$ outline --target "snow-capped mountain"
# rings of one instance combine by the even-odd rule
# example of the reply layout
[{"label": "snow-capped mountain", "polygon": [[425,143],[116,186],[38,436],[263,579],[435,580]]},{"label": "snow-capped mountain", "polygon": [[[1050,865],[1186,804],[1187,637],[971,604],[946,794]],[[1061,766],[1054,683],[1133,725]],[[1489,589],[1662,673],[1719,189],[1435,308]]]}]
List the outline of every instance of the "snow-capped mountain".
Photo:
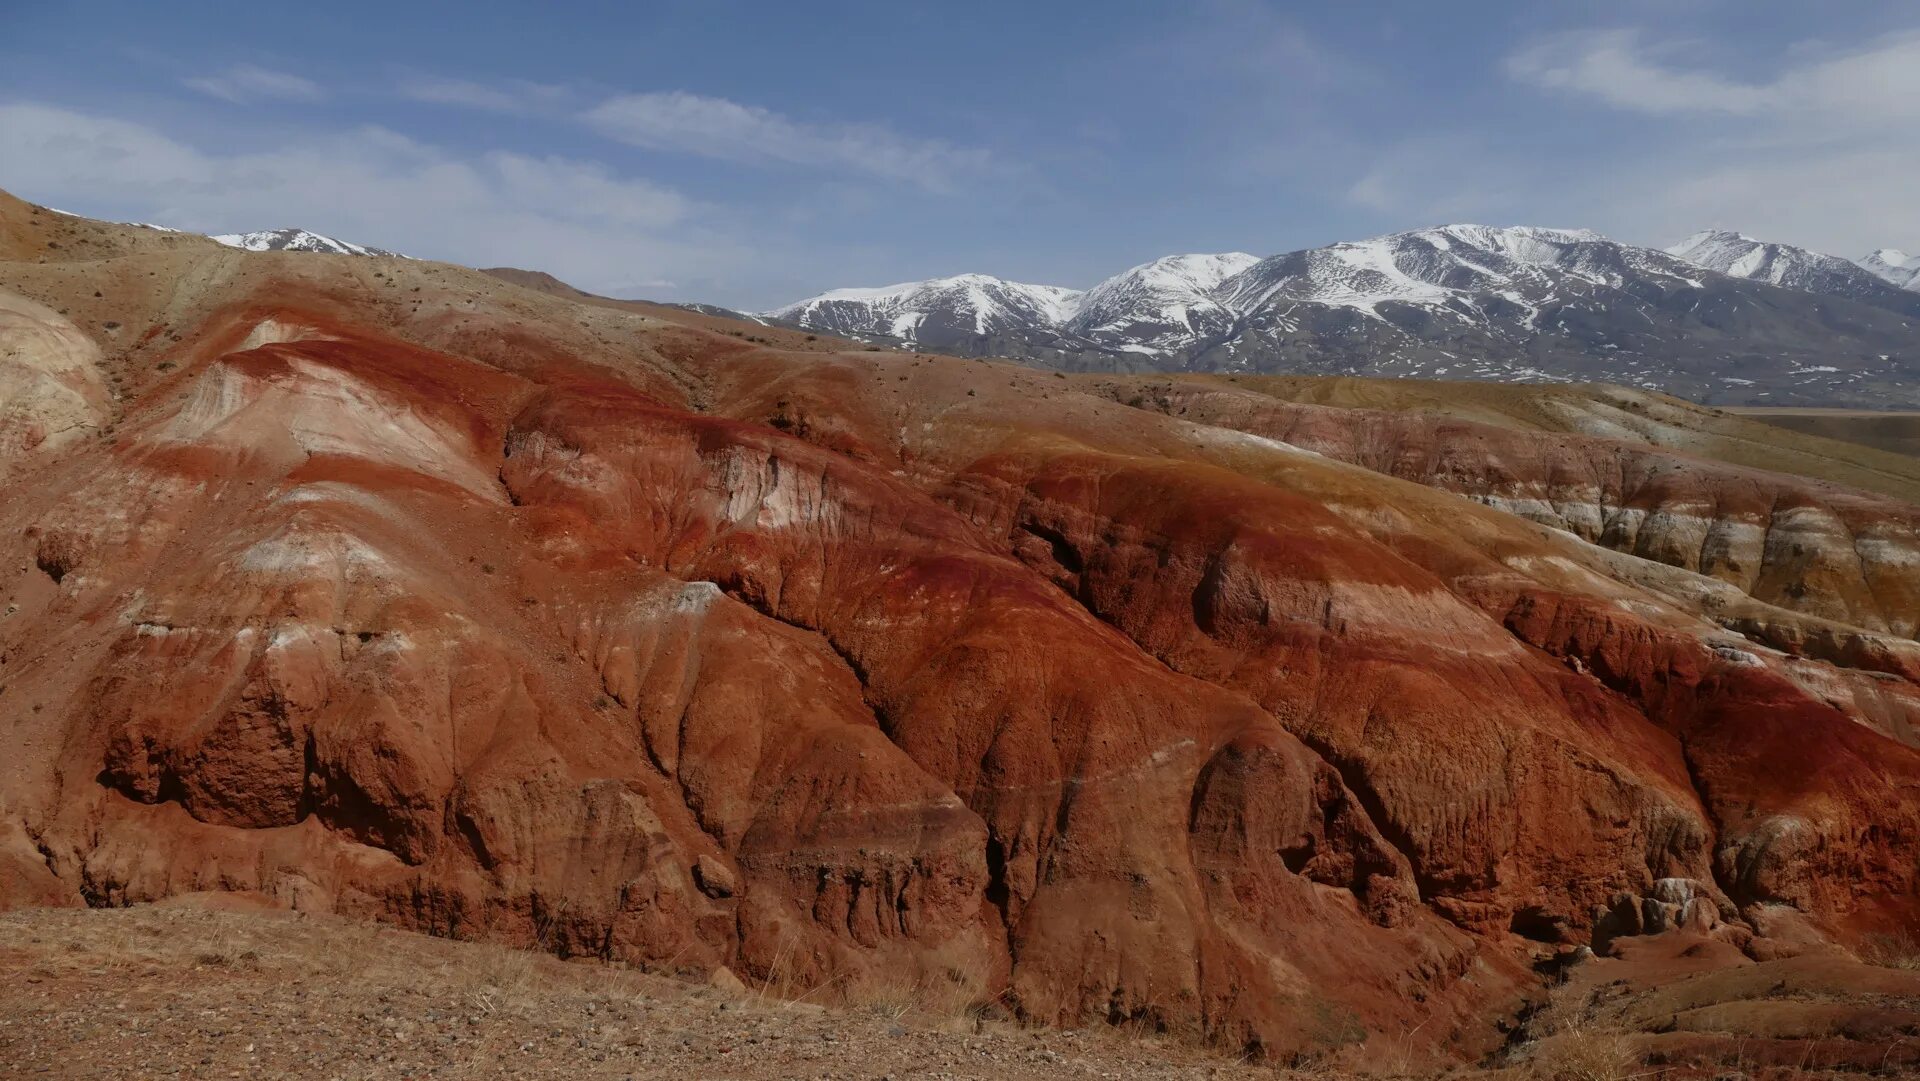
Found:
[{"label": "snow-capped mountain", "polygon": [[1858,265],[1883,280],[1903,289],[1920,290],[1920,256],[1912,256],[1898,249],[1882,248],[1859,260]]},{"label": "snow-capped mountain", "polygon": [[1211,296],[1223,281],[1259,260],[1244,253],[1174,255],[1136,266],[1085,291],[1022,283],[974,273],[876,288],[839,289],[762,314],[766,319],[863,339],[886,338],[912,345],[973,354],[1008,350],[1008,339],[1016,339],[1028,349],[1050,352],[1110,349],[1123,352],[1158,353],[1185,348],[1198,339],[1224,331],[1236,316]]},{"label": "snow-capped mountain", "polygon": [[768,319],[856,338],[883,336],[924,348],[953,349],[972,342],[985,343],[1061,325],[1070,317],[1081,294],[1077,290],[1012,282],[978,273],[867,289],[839,289],[764,314]]},{"label": "snow-capped mountain", "polygon": [[1693,284],[1698,275],[1692,267],[1654,251],[1616,244],[1589,230],[1451,225],[1284,254],[1262,261],[1223,285],[1222,300],[1245,314],[1297,303],[1352,309],[1380,319],[1382,304],[1395,303],[1474,317],[1490,307],[1503,313],[1510,306],[1533,310],[1565,286],[1616,288],[1633,279],[1655,279]]},{"label": "snow-capped mountain", "polygon": [[366,256],[380,256],[395,257],[398,253],[344,241],[298,228],[288,228],[277,230],[215,235],[210,238],[226,246],[252,251],[285,251]]},{"label": "snow-capped mountain", "polygon": [[711,304],[692,302],[681,302],[664,305],[706,315],[757,323],[765,325],[770,321],[764,316]]},{"label": "snow-capped mountain", "polygon": [[1079,297],[1064,330],[1123,351],[1162,353],[1180,349],[1194,341],[1225,332],[1233,323],[1236,314],[1213,296],[1223,282],[1258,262],[1257,257],[1242,253],[1172,255],[1140,265],[1103,281]]},{"label": "snow-capped mountain", "polygon": [[764,314],[773,321],[873,341],[889,341],[965,355],[1002,355],[1073,370],[1263,372],[1616,382],[1716,402],[1887,404],[1920,396],[1920,298],[1880,284],[1846,262],[1754,242],[1737,252],[1738,239],[1690,238],[1689,252],[1754,276],[1739,276],[1667,251],[1622,244],[1588,230],[1448,225],[1254,259],[1244,255],[1176,256],[1141,265],[1081,293],[972,275],[877,289],[835,291]]},{"label": "snow-capped mountain", "polygon": [[1839,257],[1785,244],[1762,241],[1736,232],[1705,229],[1666,249],[1669,254],[1735,277],[1764,281],[1789,288],[1872,300],[1883,298],[1888,282],[1860,265]]}]

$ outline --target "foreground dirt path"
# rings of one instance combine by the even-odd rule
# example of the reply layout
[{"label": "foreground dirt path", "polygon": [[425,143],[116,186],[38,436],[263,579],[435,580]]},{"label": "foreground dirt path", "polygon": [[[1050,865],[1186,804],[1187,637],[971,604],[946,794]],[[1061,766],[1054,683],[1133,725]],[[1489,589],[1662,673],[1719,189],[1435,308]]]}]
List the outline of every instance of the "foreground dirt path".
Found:
[{"label": "foreground dirt path", "polygon": [[928,1016],[912,1001],[835,1011],[592,964],[568,963],[517,951],[299,915],[145,906],[118,910],[30,910],[0,917],[0,1077],[553,1078],[783,1079],[787,1078],[1220,1079],[1294,1076],[1115,1034],[1035,1031],[1004,1023]]}]

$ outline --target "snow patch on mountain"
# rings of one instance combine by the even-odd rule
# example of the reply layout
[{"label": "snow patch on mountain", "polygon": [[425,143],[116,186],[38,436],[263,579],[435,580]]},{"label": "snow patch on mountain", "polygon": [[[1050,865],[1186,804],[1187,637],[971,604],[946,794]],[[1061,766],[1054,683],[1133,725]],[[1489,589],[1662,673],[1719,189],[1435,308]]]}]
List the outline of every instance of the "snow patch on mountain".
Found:
[{"label": "snow patch on mountain", "polygon": [[1377,304],[1391,300],[1415,303],[1442,303],[1451,295],[1448,290],[1406,274],[1395,261],[1395,249],[1390,238],[1340,243],[1328,247],[1274,257],[1265,273],[1251,273],[1235,279],[1223,299],[1238,311],[1255,308],[1280,299],[1355,308],[1377,317]]},{"label": "snow patch on mountain", "polygon": [[1882,280],[1901,288],[1920,291],[1920,256],[1910,255],[1904,251],[1892,248],[1882,248],[1859,260],[1858,265]]},{"label": "snow patch on mountain", "polygon": [[1221,302],[1243,313],[1300,304],[1349,309],[1384,322],[1381,305],[1390,303],[1428,308],[1470,319],[1485,319],[1485,307],[1494,299],[1519,309],[1523,323],[1531,329],[1540,307],[1568,286],[1616,288],[1629,279],[1661,278],[1694,288],[1700,284],[1684,263],[1661,254],[1616,243],[1592,231],[1462,224],[1413,231],[1283,254],[1264,260],[1221,285]]},{"label": "snow patch on mountain", "polygon": [[840,288],[763,314],[769,318],[856,336],[883,334],[911,342],[919,341],[922,328],[936,326],[943,330],[985,336],[1035,326],[1052,326],[1065,322],[1075,310],[1080,291],[1058,287],[1012,282],[977,273],[873,288]]},{"label": "snow patch on mountain", "polygon": [[[1085,291],[1023,284],[975,274],[874,288],[838,289],[765,313],[767,317],[812,329],[862,336],[888,336],[912,343],[951,342],[951,334],[1052,333],[1070,339],[1062,344],[1133,353],[1172,353],[1223,338],[1245,315],[1278,305],[1347,309],[1384,322],[1379,306],[1390,302],[1442,310],[1454,317],[1486,322],[1489,302],[1532,329],[1532,321],[1559,284],[1616,287],[1630,278],[1662,277],[1690,287],[1700,284],[1689,264],[1657,252],[1619,245],[1590,230],[1460,224],[1419,230],[1259,259],[1245,253],[1175,255],[1138,265]],[[1268,329],[1298,330],[1298,323],[1283,314],[1271,317]]]},{"label": "snow patch on mountain", "polygon": [[1232,324],[1235,313],[1213,296],[1223,282],[1260,261],[1247,253],[1170,255],[1135,267],[1095,285],[1079,299],[1077,310],[1064,328],[1097,341],[1119,340],[1118,348],[1133,352],[1154,353],[1182,346],[1200,337],[1222,332]]},{"label": "snow patch on mountain", "polygon": [[1855,296],[1870,295],[1880,289],[1880,281],[1860,266],[1842,258],[1786,244],[1768,242],[1728,230],[1703,230],[1664,250],[1670,254],[1728,275],[1806,291]]},{"label": "snow patch on mountain", "polygon": [[1159,305],[1168,315],[1175,315],[1174,309],[1196,303],[1214,303],[1210,295],[1223,282],[1260,261],[1255,255],[1237,253],[1195,254],[1168,256],[1139,265],[1096,285],[1084,295],[1076,318],[1084,322],[1091,316],[1121,308],[1143,311],[1146,305]]},{"label": "snow patch on mountain", "polygon": [[[777,322],[854,338],[973,356],[1013,357],[1068,370],[1243,372],[1541,381],[1602,381],[1718,401],[1817,404],[1878,400],[1876,387],[1899,385],[1920,355],[1920,299],[1841,259],[1710,230],[1666,251],[1619,243],[1590,230],[1457,224],[1255,258],[1241,253],[1172,256],[1136,266],[1081,293],[972,275],[872,289],[837,290],[767,313]],[[1902,252],[1880,254],[1889,268],[1916,261]]]},{"label": "snow patch on mountain", "polygon": [[397,256],[398,253],[341,240],[299,228],[214,235],[210,238],[226,246],[254,252],[279,251],[306,252],[363,256]]}]

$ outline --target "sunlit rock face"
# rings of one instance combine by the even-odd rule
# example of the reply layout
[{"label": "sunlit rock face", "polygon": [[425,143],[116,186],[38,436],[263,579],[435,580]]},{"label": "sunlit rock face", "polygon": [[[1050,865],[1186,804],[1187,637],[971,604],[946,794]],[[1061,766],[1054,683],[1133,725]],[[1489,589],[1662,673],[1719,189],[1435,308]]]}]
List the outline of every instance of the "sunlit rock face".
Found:
[{"label": "sunlit rock face", "polygon": [[[105,260],[0,265],[0,434],[0,902],[122,904],[210,890],[549,950],[852,995],[905,985],[1054,1022],[1134,1021],[1280,1058],[1333,1058],[1480,1053],[1536,986],[1539,951],[1679,928],[1777,956],[1917,913],[1913,509],[1897,501],[1611,438],[1541,436],[1199,391],[1164,406],[1020,367],[852,351],[771,329],[749,342],[697,313],[680,323],[523,290],[455,267],[371,257],[253,254],[99,227]],[[0,218],[21,251],[52,227],[11,203]]]}]

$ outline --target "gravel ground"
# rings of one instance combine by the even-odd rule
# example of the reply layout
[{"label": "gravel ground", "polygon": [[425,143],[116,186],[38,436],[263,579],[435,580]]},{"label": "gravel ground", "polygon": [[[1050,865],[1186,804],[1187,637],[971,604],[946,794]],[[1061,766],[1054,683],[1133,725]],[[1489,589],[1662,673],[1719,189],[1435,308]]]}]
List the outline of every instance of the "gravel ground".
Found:
[{"label": "gravel ground", "polygon": [[0,1077],[32,1078],[444,1078],[904,1079],[1280,1079],[1294,1075],[1109,1032],[1040,1031],[1003,1023],[921,1016],[910,1003],[832,1011],[731,989],[685,983],[595,963],[570,963],[492,946],[447,941],[323,917],[146,906],[115,910],[34,910],[0,914]]}]

